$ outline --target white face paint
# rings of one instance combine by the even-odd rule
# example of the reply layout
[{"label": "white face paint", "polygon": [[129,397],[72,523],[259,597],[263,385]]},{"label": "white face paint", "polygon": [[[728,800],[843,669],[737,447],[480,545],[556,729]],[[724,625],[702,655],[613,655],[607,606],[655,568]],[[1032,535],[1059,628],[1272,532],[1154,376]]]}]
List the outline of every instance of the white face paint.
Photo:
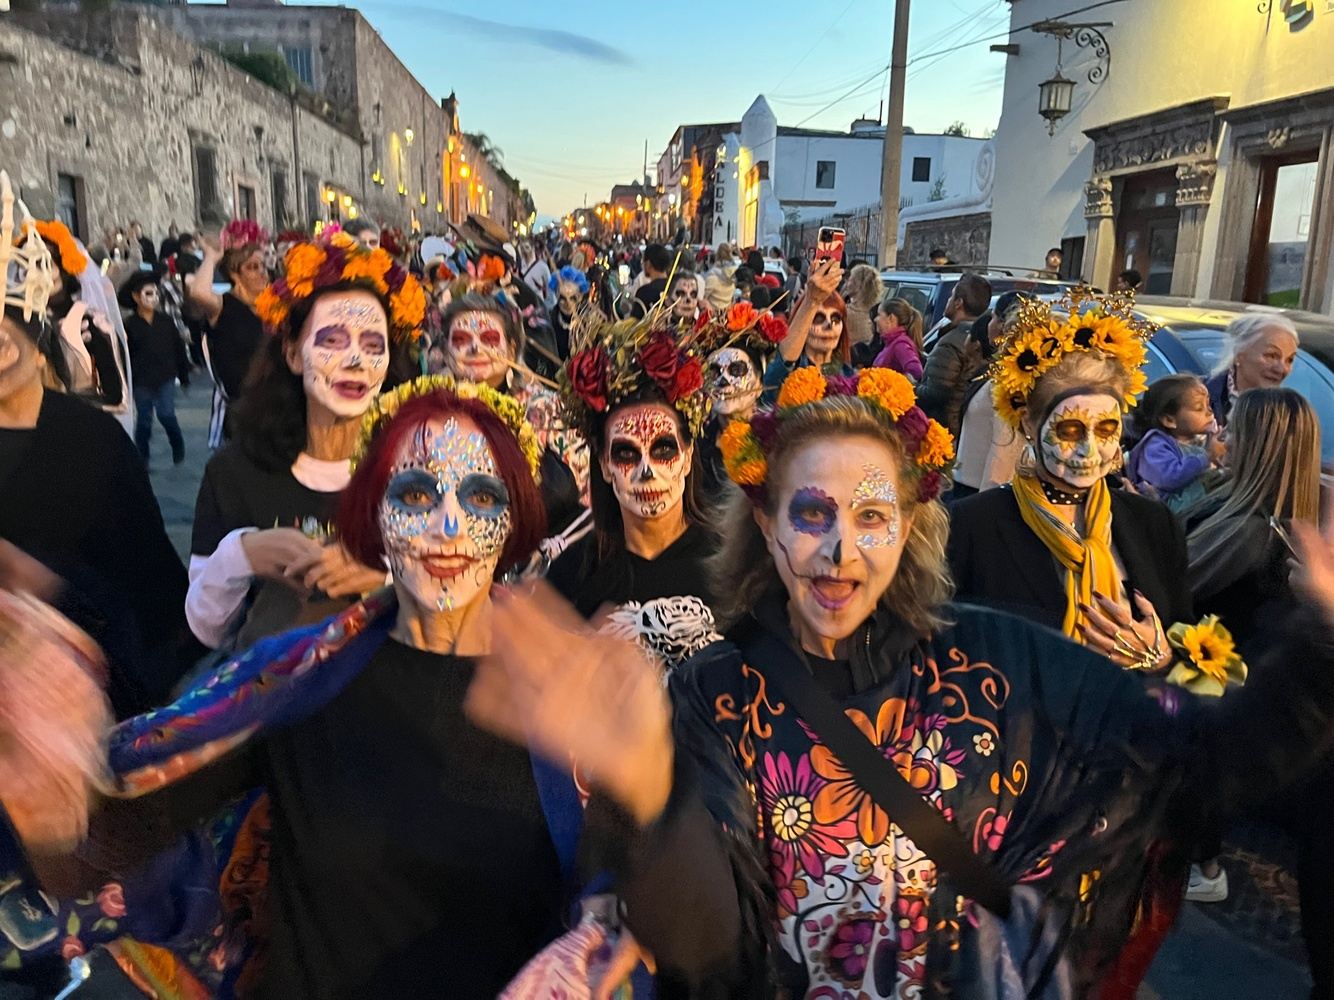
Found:
[{"label": "white face paint", "polygon": [[1043,466],[1052,477],[1075,490],[1086,490],[1117,468],[1120,460],[1122,417],[1119,401],[1108,393],[1090,393],[1069,396],[1054,406],[1040,429],[1040,452]]},{"label": "white face paint", "polygon": [[762,388],[759,376],[748,354],[740,348],[728,347],[714,352],[707,360],[705,381],[715,414],[723,417],[744,416],[753,410]]},{"label": "white face paint", "polygon": [[576,284],[562,281],[557,284],[557,296],[559,311],[568,319],[573,317],[583,299],[583,295]]},{"label": "white face paint", "polygon": [[509,493],[498,474],[493,454],[484,436],[470,419],[453,417],[428,423],[400,447],[380,509],[379,522],[395,585],[409,595],[416,606],[443,612],[460,610],[488,592],[512,524]]},{"label": "white face paint", "polygon": [[871,613],[893,580],[898,568],[907,535],[896,482],[898,460],[886,443],[863,437],[816,439],[802,446],[787,459],[772,516],[762,512],[757,515],[774,563],[790,597],[790,603],[804,647],[818,652],[851,635]]},{"label": "white face paint", "polygon": [[388,327],[383,305],[368,292],[351,291],[322,296],[313,307],[300,346],[300,365],[304,389],[308,398],[340,418],[356,417],[364,413],[380,390],[386,375],[388,362]]},{"label": "white face paint", "polygon": [[674,282],[670,295],[673,316],[679,319],[693,319],[696,315],[699,299],[699,285],[693,276],[679,278]]},{"label": "white face paint", "polygon": [[617,500],[625,514],[644,519],[660,517],[682,505],[694,449],[682,440],[675,412],[663,404],[638,404],[619,409],[608,422],[606,448],[600,464],[604,476],[610,483]]},{"label": "white face paint", "polygon": [[460,313],[451,323],[446,343],[446,354],[449,367],[456,378],[477,383],[484,383],[497,387],[503,382],[508,370],[505,358],[512,358],[512,347],[507,343],[502,318],[494,313],[473,310]]}]

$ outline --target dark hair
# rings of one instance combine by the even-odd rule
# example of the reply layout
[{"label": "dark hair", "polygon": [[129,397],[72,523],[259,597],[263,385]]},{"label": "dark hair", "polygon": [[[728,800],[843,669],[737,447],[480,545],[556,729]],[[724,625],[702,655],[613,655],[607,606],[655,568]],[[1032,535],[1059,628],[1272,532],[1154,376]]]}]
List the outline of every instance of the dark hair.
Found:
[{"label": "dark hair", "polygon": [[1152,429],[1164,430],[1163,418],[1176,416],[1188,394],[1194,390],[1204,388],[1204,383],[1196,375],[1183,373],[1164,376],[1156,381],[1147,389],[1134,413],[1133,424],[1137,438],[1142,438]]},{"label": "dark hair", "polygon": [[[624,549],[624,524],[620,507],[611,485],[601,473],[601,460],[607,444],[606,429],[614,415],[626,407],[649,404],[660,404],[674,416],[681,438],[688,443],[698,445],[691,437],[688,426],[677,410],[657,390],[645,390],[638,398],[617,403],[589,427],[588,440],[590,455],[589,497],[594,529],[595,544],[593,548],[599,562],[611,559]],[[709,522],[704,496],[701,449],[697,445],[693,451],[692,463],[688,473],[683,503],[686,522],[706,526]]]},{"label": "dark hair", "polygon": [[878,311],[886,315],[893,316],[902,328],[906,330],[920,357],[923,350],[923,318],[921,312],[904,298],[886,296],[879,305]]},{"label": "dark hair", "polygon": [[754,284],[756,276],[753,270],[749,267],[745,265],[740,265],[735,270],[733,274],[733,283],[738,286],[745,285],[749,286]]},{"label": "dark hair", "polygon": [[430,421],[456,416],[470,418],[485,438],[494,456],[497,472],[510,496],[511,527],[497,566],[497,575],[528,560],[546,533],[546,516],[542,496],[518,441],[507,425],[480,400],[463,399],[443,388],[407,401],[376,435],[340,498],[337,522],[341,542],[352,556],[367,566],[380,565],[386,553],[379,522],[379,511],[401,444]]},{"label": "dark hair", "polygon": [[792,270],[799,273],[802,269],[804,263],[801,257],[797,255],[792,256],[787,258],[787,264]]},{"label": "dark hair", "polygon": [[754,273],[757,277],[764,272],[765,266],[764,256],[762,252],[758,250],[752,250],[747,255],[745,260],[746,264]]},{"label": "dark hair", "polygon": [[1046,255],[1049,256],[1053,254],[1063,255],[1063,250],[1059,247],[1053,247],[1048,250]]},{"label": "dark hair", "polygon": [[47,322],[44,317],[37,315],[25,320],[21,307],[6,305],[3,309],[3,318],[13,324],[29,342],[33,344],[41,356],[45,358],[51,374],[63,386],[68,386],[70,382],[70,373],[60,343],[59,337],[55,324]]},{"label": "dark hair", "polygon": [[354,238],[358,238],[364,233],[370,232],[379,233],[381,229],[372,221],[365,218],[358,218],[349,221],[342,226],[343,231]]},{"label": "dark hair", "polygon": [[978,274],[969,272],[962,275],[954,287],[953,296],[959,299],[969,316],[977,317],[988,308],[992,293],[990,281]]},{"label": "dark hair", "polygon": [[[287,471],[307,444],[307,408],[302,376],[291,371],[286,356],[287,347],[300,342],[305,324],[316,302],[327,295],[352,291],[365,292],[375,297],[389,315],[388,301],[368,281],[357,279],[321,288],[292,306],[283,336],[267,336],[256,351],[246,376],[243,393],[235,408],[235,440],[246,456],[267,472]],[[406,366],[407,349],[389,337],[390,362],[384,388],[389,388]]]},{"label": "dark hair", "polygon": [[441,315],[440,332],[447,339],[454,320],[464,312],[481,312],[500,317],[502,324],[502,330],[508,344],[513,348],[515,360],[522,361],[526,346],[526,339],[516,311],[492,297],[470,292],[450,302]]},{"label": "dark hair", "polygon": [[672,262],[671,252],[662,244],[655,243],[647,246],[643,253],[643,261],[657,270],[665,273],[670,269]]},{"label": "dark hair", "polygon": [[1142,283],[1143,279],[1141,274],[1137,269],[1129,268],[1120,273],[1119,277],[1126,282],[1129,287],[1133,289],[1138,287]]},{"label": "dark hair", "polygon": [[938,257],[949,258],[947,253],[942,247],[933,247],[928,254],[928,258],[933,259]]},{"label": "dark hair", "polygon": [[772,300],[771,290],[767,287],[760,285],[756,285],[750,292],[749,300],[756,309],[764,310],[770,307]]}]

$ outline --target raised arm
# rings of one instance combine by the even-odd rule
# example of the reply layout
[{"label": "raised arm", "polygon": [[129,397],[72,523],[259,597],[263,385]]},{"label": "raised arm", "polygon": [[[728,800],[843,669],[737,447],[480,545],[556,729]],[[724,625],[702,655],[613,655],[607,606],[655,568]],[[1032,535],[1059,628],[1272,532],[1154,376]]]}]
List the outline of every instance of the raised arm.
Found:
[{"label": "raised arm", "polygon": [[186,281],[188,301],[210,327],[216,324],[223,307],[222,297],[213,288],[217,266],[222,258],[221,245],[217,238],[209,236],[201,236],[205,253],[199,268]]}]

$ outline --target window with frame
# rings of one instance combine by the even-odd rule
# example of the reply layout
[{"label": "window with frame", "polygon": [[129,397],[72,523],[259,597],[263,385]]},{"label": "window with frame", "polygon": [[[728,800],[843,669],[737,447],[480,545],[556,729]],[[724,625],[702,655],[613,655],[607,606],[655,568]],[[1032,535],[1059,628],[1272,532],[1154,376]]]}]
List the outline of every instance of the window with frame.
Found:
[{"label": "window with frame", "polygon": [[257,202],[255,189],[249,185],[238,184],[236,192],[236,217],[240,219],[255,220],[257,215]]},{"label": "window with frame", "polygon": [[317,220],[323,218],[323,213],[318,175],[304,171],[303,176],[304,204],[306,215],[306,222],[310,224]]},{"label": "window with frame", "polygon": [[821,160],[816,162],[816,187],[820,189],[831,189],[835,188],[836,172],[836,161]]},{"label": "window with frame", "polygon": [[1293,154],[1261,158],[1259,166],[1259,186],[1256,215],[1247,262],[1244,296],[1245,301],[1297,309],[1302,303],[1302,286],[1310,242],[1312,218],[1315,212],[1319,154],[1318,148]]},{"label": "window with frame", "polygon": [[57,173],[57,182],[56,215],[61,220],[71,232],[82,239],[86,235],[82,225],[83,179],[79,176],[62,173]]},{"label": "window with frame", "polygon": [[275,228],[283,228],[291,224],[286,170],[276,168],[271,171],[270,178],[274,224]]},{"label": "window with frame", "polygon": [[931,157],[914,157],[912,164],[912,182],[925,183],[930,182],[931,176]]},{"label": "window with frame", "polygon": [[288,66],[299,82],[307,87],[313,87],[313,60],[311,47],[284,47],[283,54]]},{"label": "window with frame", "polygon": [[225,221],[225,215],[218,186],[218,175],[216,150],[209,145],[196,144],[193,148],[193,160],[197,215],[203,224],[220,224]]}]

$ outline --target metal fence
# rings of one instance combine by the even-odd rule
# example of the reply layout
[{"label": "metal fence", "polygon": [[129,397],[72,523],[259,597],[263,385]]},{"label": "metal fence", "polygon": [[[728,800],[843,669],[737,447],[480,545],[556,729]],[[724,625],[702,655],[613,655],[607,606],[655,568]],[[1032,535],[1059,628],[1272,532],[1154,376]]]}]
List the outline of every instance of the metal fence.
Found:
[{"label": "metal fence", "polygon": [[815,244],[819,228],[826,226],[841,228],[847,233],[845,249],[849,262],[878,264],[882,214],[879,203],[848,212],[832,214],[818,219],[810,219],[785,225],[783,229],[784,254],[808,256]]}]

